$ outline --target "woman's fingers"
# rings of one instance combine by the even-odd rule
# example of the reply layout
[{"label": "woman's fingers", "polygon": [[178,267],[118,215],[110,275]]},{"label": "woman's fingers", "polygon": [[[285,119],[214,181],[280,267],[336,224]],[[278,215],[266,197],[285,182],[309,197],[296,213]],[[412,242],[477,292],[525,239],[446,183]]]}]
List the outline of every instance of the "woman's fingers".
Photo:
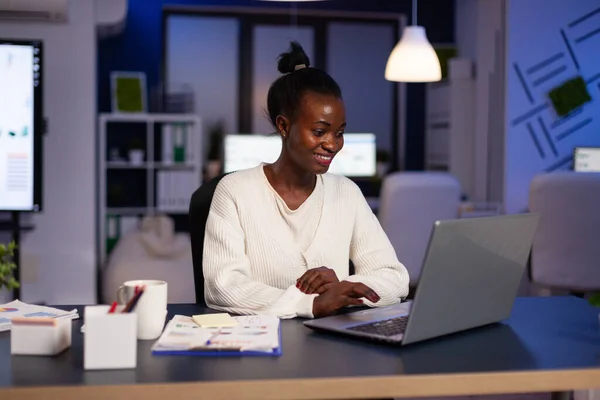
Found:
[{"label": "woman's fingers", "polygon": [[311,294],[315,293],[317,289],[327,283],[325,281],[323,278],[322,274],[318,273],[310,277],[310,279],[306,281],[306,283],[304,287],[305,288],[304,292],[307,294]]},{"label": "woman's fingers", "polygon": [[313,292],[320,295],[322,294],[329,290],[335,283],[327,283],[323,285],[322,285]]},{"label": "woman's fingers", "polygon": [[363,299],[357,298],[347,297],[347,306],[359,306],[364,304],[362,300]]},{"label": "woman's fingers", "polygon": [[312,269],[304,273],[297,281],[296,285],[303,293],[309,294],[318,293],[318,291],[321,286],[329,283],[338,282],[337,276],[333,270],[326,267],[320,267],[318,268]]},{"label": "woman's fingers", "polygon": [[311,270],[307,271],[297,280],[296,287],[300,289],[300,290],[304,292],[308,286],[307,283],[311,278],[312,277],[316,275],[318,273],[314,270]]},{"label": "woman's fingers", "polygon": [[378,302],[381,298],[372,289],[362,283],[357,283],[352,286],[350,296],[355,298],[359,298],[363,297],[374,303]]}]

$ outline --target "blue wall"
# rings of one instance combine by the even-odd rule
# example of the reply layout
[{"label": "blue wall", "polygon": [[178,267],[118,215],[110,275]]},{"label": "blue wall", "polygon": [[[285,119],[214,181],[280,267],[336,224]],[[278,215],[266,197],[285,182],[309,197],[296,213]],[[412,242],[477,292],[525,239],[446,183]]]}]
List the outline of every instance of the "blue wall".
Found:
[{"label": "blue wall", "polygon": [[[506,211],[510,213],[521,212],[527,208],[529,188],[532,178],[538,174],[571,168],[574,146],[600,146],[600,24],[600,0],[580,0],[568,3],[561,0],[514,0],[510,2],[508,18],[507,94],[505,202]],[[577,76],[584,80],[590,100],[567,115],[562,117],[558,114],[549,98],[549,92]],[[566,94],[573,99],[573,94]]]},{"label": "blue wall", "polygon": [[[162,61],[162,7],[166,5],[189,5],[273,7],[289,8],[289,3],[285,3],[245,0],[130,0],[127,25],[123,34],[117,37],[101,40],[98,45],[98,106],[100,112],[110,112],[110,92],[109,77],[110,71],[142,71],[146,73],[150,89],[158,84],[161,73],[160,68]],[[407,123],[407,156],[406,163],[407,169],[419,169],[423,167],[424,144],[425,98],[423,84],[408,84]],[[419,0],[418,24],[426,27],[429,40],[434,43],[452,43],[454,39],[454,0]],[[298,9],[319,9],[353,11],[404,13],[411,16],[411,0],[333,0],[320,2],[298,3]]]}]

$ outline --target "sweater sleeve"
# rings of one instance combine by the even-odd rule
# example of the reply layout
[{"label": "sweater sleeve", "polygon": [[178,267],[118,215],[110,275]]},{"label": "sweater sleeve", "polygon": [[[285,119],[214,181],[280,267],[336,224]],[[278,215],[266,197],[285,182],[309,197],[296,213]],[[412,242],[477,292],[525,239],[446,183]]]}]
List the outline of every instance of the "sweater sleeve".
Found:
[{"label": "sweater sleeve", "polygon": [[398,259],[394,249],[390,241],[370,207],[359,188],[355,186],[356,204],[356,211],[350,251],[350,258],[355,267],[355,275],[349,276],[346,280],[354,282],[362,282],[376,292],[380,298],[379,302],[373,303],[363,298],[365,306],[388,306],[399,302],[409,294],[409,277],[408,272],[404,266]]},{"label": "sweater sleeve", "polygon": [[203,268],[205,283],[205,299],[208,306],[215,309],[235,314],[250,315],[262,314],[267,315],[273,315],[283,319],[298,317],[313,318],[312,308],[315,295],[306,295],[293,285],[284,290],[267,285],[253,279],[249,259],[245,252],[245,233],[241,226],[234,198],[227,190],[218,186],[213,198],[206,226],[203,257]]}]

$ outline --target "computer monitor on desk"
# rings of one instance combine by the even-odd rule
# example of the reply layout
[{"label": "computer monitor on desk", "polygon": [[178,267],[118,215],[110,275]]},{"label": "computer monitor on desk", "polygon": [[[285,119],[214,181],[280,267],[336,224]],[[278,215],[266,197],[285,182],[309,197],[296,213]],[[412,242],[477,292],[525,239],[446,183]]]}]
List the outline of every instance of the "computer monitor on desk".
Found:
[{"label": "computer monitor on desk", "polygon": [[[244,135],[226,135],[224,147],[225,153],[224,168],[226,173],[254,167],[262,162],[271,163],[277,160],[281,151],[281,138],[277,135]],[[364,134],[344,134],[344,147],[336,156],[329,169],[330,173],[353,177],[373,177],[376,173],[376,140],[374,134]]]},{"label": "computer monitor on desk", "polygon": [[600,172],[600,147],[576,147],[574,151],[574,158],[573,167],[574,171],[579,172]]},{"label": "computer monitor on desk", "polygon": [[279,156],[281,149],[281,138],[277,135],[263,135],[241,134],[235,135],[226,135],[224,142],[224,172],[228,173],[250,168],[257,166],[262,162],[269,163],[276,161]]}]

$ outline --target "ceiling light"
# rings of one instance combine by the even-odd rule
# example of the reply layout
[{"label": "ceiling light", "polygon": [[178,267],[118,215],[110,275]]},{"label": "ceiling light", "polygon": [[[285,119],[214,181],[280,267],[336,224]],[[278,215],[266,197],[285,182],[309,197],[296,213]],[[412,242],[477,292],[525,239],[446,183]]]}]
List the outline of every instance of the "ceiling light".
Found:
[{"label": "ceiling light", "polygon": [[413,16],[412,21],[413,25],[405,27],[401,39],[394,48],[391,53],[386,66],[385,74],[385,78],[390,81],[403,82],[432,82],[441,80],[441,68],[439,59],[432,45],[428,41],[424,27],[417,25],[417,0],[413,0]]}]

